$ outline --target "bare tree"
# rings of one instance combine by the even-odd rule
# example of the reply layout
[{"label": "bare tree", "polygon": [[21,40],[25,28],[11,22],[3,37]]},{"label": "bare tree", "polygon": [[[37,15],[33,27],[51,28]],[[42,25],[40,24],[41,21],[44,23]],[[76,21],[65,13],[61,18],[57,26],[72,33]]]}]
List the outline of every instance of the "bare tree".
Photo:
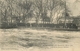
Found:
[{"label": "bare tree", "polygon": [[[21,7],[22,13],[22,22],[25,23],[26,18],[27,20],[32,17],[32,14],[33,10],[31,8],[33,3],[32,2],[28,0],[23,0],[25,1],[19,2],[19,6]],[[31,22],[30,25],[31,27]]]},{"label": "bare tree", "polygon": [[36,22],[37,26],[38,26],[41,15],[41,14],[43,10],[43,0],[34,0],[34,3],[35,7],[39,10],[35,10],[37,11],[36,14],[37,15],[36,18]]}]

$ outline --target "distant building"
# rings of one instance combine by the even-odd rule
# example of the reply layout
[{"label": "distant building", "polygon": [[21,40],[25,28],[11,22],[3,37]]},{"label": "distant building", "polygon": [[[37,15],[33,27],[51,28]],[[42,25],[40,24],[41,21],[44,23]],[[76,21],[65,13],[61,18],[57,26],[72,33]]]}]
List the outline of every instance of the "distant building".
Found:
[{"label": "distant building", "polygon": [[63,17],[58,20],[59,23],[64,23],[66,20],[66,23],[72,23],[78,25],[76,26],[80,26],[80,17],[79,16],[77,17],[69,17],[65,19],[64,17],[63,19]]},{"label": "distant building", "polygon": [[73,19],[73,23],[77,25],[78,26],[80,26],[80,17],[78,16],[79,17],[74,17]]},{"label": "distant building", "polygon": [[69,17],[65,19],[65,18],[62,17],[61,19],[60,17],[59,21],[58,19],[59,23],[64,23],[64,22],[68,23],[72,23],[73,22],[73,18]]}]

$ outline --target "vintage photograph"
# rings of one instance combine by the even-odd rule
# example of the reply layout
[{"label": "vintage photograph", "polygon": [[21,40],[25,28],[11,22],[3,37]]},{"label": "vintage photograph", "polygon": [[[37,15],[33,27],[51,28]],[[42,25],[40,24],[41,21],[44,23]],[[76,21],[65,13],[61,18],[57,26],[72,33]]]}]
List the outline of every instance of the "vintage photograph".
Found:
[{"label": "vintage photograph", "polygon": [[80,0],[0,0],[0,51],[80,51],[79,48],[80,50]]}]

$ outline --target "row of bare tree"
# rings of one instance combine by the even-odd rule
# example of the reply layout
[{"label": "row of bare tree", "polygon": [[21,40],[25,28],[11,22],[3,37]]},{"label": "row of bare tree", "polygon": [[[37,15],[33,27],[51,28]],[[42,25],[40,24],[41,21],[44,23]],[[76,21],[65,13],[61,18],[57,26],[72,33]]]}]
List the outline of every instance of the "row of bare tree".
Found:
[{"label": "row of bare tree", "polygon": [[[40,20],[42,21],[42,23],[48,22],[49,23],[53,23],[54,20],[56,20],[58,24],[60,18],[65,16],[65,1],[63,0],[0,0],[0,18],[2,23],[6,22],[8,24],[13,23],[15,17],[16,21],[15,23],[17,23],[15,24],[20,23],[21,20],[23,22],[21,23],[26,23],[33,18],[37,19],[35,21],[38,25]],[[68,16],[68,13],[67,14]]]}]

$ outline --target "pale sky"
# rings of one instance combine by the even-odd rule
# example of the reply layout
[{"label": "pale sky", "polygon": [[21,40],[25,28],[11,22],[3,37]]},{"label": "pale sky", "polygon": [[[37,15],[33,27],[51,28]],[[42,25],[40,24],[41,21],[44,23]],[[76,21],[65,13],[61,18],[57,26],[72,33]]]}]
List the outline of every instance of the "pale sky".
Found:
[{"label": "pale sky", "polygon": [[[68,7],[70,8],[71,11],[74,16],[80,15],[80,0],[77,0],[77,1],[76,0],[66,0],[69,3],[67,5],[68,5]],[[76,1],[76,2],[75,1]]]}]

